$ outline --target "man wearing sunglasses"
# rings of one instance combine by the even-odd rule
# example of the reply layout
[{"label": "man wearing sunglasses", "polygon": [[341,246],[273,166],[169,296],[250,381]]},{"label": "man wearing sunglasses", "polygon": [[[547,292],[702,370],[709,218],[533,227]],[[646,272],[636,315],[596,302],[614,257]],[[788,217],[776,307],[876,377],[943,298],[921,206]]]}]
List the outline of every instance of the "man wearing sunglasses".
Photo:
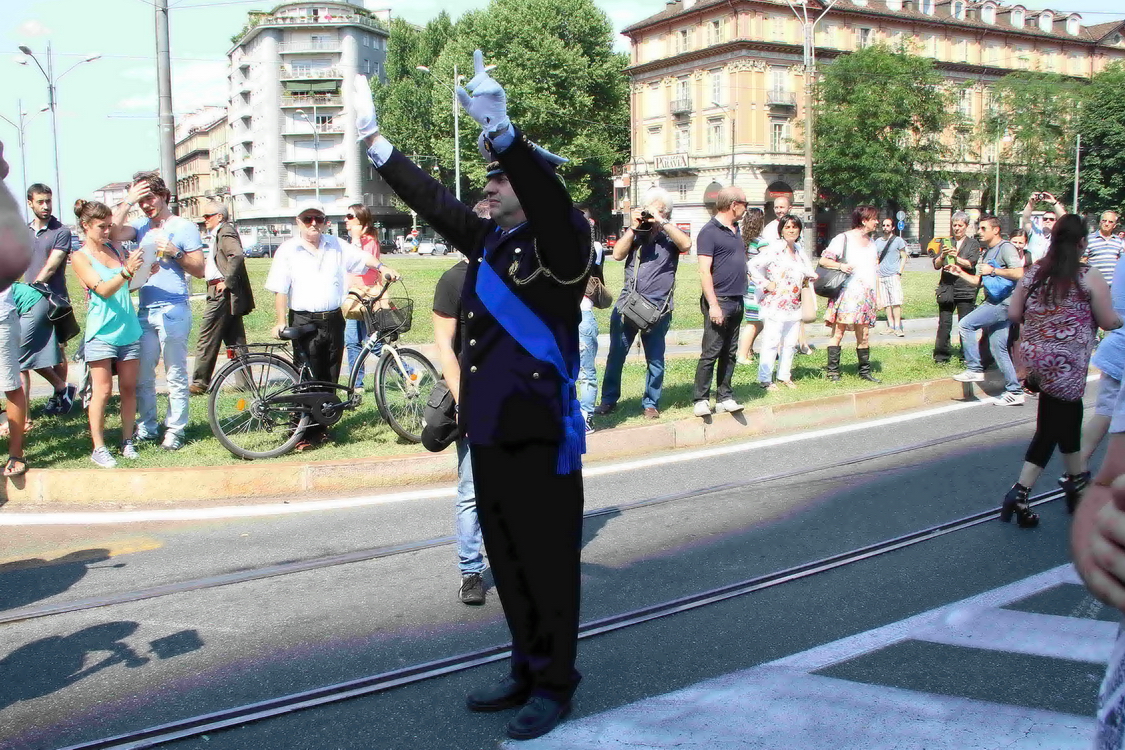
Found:
[{"label": "man wearing sunglasses", "polygon": [[[347,274],[361,274],[371,268],[379,270],[390,281],[400,276],[373,256],[326,232],[327,218],[320,206],[308,206],[296,215],[297,235],[278,246],[264,286],[275,294],[276,325],[273,334],[279,338],[282,328],[312,323],[317,329],[305,342],[309,357],[308,364],[314,380],[338,383],[345,344],[345,322],[341,307],[348,289]],[[328,437],[323,425],[312,425],[295,449],[305,450],[326,441]],[[295,358],[303,359],[303,355],[294,347]]]},{"label": "man wearing sunglasses", "polygon": [[253,310],[255,305],[242,247],[237,230],[229,221],[226,207],[216,202],[209,202],[203,205],[203,216],[209,240],[205,261],[204,277],[207,283],[206,301],[197,348],[196,363],[189,391],[194,395],[205,394],[214,370],[220,346],[243,345],[247,342],[242,318]]},{"label": "man wearing sunglasses", "polygon": [[[1057,218],[1065,214],[1067,209],[1052,193],[1040,191],[1032,193],[1022,213],[1021,226],[1026,233],[1028,238],[1026,251],[1031,257],[1031,263],[1037,262],[1045,256],[1050,245],[1051,235]],[[1053,205],[1053,210],[1048,210],[1041,216],[1038,225],[1033,221],[1032,214],[1035,208],[1040,202],[1046,202]]]}]

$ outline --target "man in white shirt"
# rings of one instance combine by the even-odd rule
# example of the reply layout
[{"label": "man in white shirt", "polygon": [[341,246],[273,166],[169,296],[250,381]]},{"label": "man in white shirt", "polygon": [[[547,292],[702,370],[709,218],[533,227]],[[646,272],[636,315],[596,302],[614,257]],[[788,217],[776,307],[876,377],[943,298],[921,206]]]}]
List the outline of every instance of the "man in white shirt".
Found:
[{"label": "man in white shirt", "polygon": [[[303,209],[297,216],[297,236],[281,244],[275,253],[265,285],[266,289],[275,293],[276,324],[273,335],[280,337],[280,331],[288,326],[315,325],[316,331],[304,340],[308,355],[308,365],[315,380],[338,383],[344,349],[345,320],[340,309],[347,291],[347,274],[363,274],[369,268],[378,269],[389,281],[398,278],[399,274],[371,255],[332,235],[323,233],[327,220],[322,209],[314,206]],[[296,448],[301,451],[328,439],[323,426],[317,425],[310,428]],[[299,368],[305,356],[294,341],[294,357]]]},{"label": "man in white shirt", "polygon": [[[1058,218],[1066,213],[1066,208],[1054,195],[1048,192],[1034,192],[1030,197],[1021,215],[1021,227],[1028,236],[1026,251],[1030,254],[1032,263],[1038,262],[1045,256],[1050,246],[1051,234]],[[1038,225],[1033,220],[1032,214],[1038,202],[1046,202],[1053,205],[1053,210],[1048,210],[1041,216]]]},{"label": "man in white shirt", "polygon": [[779,226],[780,219],[790,213],[791,207],[791,198],[787,193],[774,198],[773,209],[775,219],[767,224],[763,230],[761,238],[769,242],[773,242],[780,239]]}]

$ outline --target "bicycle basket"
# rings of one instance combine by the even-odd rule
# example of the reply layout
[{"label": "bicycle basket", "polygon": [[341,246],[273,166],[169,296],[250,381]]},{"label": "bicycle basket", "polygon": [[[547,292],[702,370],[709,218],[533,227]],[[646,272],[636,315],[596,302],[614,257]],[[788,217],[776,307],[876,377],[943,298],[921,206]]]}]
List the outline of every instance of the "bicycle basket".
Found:
[{"label": "bicycle basket", "polygon": [[370,327],[384,335],[405,333],[411,329],[413,304],[412,300],[404,298],[395,299],[391,298],[389,308],[381,308],[370,311]]}]

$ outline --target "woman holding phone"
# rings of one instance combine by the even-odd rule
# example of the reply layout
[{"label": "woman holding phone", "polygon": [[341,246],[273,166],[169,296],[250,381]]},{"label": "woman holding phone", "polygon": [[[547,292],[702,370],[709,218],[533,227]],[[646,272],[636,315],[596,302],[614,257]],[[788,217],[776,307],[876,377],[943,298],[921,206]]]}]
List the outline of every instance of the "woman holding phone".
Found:
[{"label": "woman holding phone", "polygon": [[965,279],[949,271],[948,267],[956,265],[971,273],[975,270],[981,251],[978,240],[969,235],[970,216],[962,210],[953,214],[951,224],[952,241],[933,257],[933,268],[942,271],[936,290],[939,318],[933,353],[933,360],[940,364],[948,363],[952,357],[951,338],[954,311],[959,319],[965,317],[974,309],[979,288]]},{"label": "woman holding phone", "polygon": [[117,462],[105,446],[104,437],[105,410],[112,392],[113,369],[117,368],[122,430],[121,457],[132,460],[139,457],[132,441],[136,414],[136,391],[142,330],[129,293],[129,282],[142,266],[143,254],[139,248],[124,259],[111,242],[112,212],[105,204],[80,200],[75,203],[75,213],[87,239],[81,249],[71,255],[71,264],[78,278],[90,292],[85,326],[84,352],[93,390],[88,412],[93,449],[91,460],[101,468],[114,468]]}]

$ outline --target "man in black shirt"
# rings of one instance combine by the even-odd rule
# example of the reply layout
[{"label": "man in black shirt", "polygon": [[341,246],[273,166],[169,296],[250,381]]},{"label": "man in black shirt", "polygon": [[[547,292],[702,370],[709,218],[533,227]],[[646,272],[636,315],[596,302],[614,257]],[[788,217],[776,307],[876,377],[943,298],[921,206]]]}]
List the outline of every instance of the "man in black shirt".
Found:
[{"label": "man in black shirt", "polygon": [[737,412],[743,408],[733,397],[732,378],[736,362],[739,328],[742,316],[742,299],[747,290],[747,263],[745,247],[739,232],[739,225],[748,204],[743,190],[732,186],[721,189],[716,200],[716,215],[700,230],[697,240],[698,264],[702,287],[701,307],[704,315],[704,327],[701,356],[697,365],[693,396],[695,416],[705,417],[712,414],[709,399],[713,374],[717,377],[716,412]]}]

